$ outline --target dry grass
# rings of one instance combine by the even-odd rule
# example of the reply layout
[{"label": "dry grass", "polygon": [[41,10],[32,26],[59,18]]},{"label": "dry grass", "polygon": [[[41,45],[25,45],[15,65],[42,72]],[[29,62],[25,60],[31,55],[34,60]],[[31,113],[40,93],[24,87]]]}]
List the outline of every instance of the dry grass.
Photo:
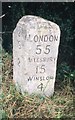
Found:
[{"label": "dry grass", "polygon": [[26,120],[29,118],[47,118],[61,118],[65,117],[72,118],[74,117],[74,113],[73,98],[73,88],[68,85],[64,86],[64,90],[63,87],[62,89],[60,85],[56,84],[55,91],[54,95],[51,97],[45,97],[38,95],[39,96],[33,95],[28,95],[26,92],[24,96],[16,90],[15,86],[12,79],[12,60],[11,55],[4,53],[3,56],[3,75],[2,90],[3,90],[0,98],[0,102],[2,106],[2,110],[0,114],[3,116],[2,119],[5,115],[5,120],[6,120],[6,116],[8,118],[26,118]]}]

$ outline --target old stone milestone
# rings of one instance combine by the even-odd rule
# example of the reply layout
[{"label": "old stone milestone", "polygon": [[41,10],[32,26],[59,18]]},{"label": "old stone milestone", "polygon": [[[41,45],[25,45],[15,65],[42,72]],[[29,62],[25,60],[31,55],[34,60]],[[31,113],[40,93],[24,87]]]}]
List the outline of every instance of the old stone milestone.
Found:
[{"label": "old stone milestone", "polygon": [[13,33],[13,80],[14,80],[18,90],[20,90],[24,95],[24,92],[28,92],[30,94],[38,94],[47,96],[51,96],[54,92],[54,88],[56,73],[56,67],[57,63],[58,51],[60,39],[60,29],[58,25],[52,22],[36,16],[27,15],[22,17],[17,24],[17,25]]}]

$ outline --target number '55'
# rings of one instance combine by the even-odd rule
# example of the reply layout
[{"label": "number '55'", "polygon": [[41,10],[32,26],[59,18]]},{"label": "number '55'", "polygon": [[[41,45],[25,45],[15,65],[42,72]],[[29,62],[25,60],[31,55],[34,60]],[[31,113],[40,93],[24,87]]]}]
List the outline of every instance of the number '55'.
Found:
[{"label": "number '55'", "polygon": [[36,50],[36,54],[41,54],[42,52],[43,51],[45,55],[46,54],[49,54],[50,52],[50,45],[46,45],[45,49],[43,50],[42,49],[41,45],[37,45]]}]

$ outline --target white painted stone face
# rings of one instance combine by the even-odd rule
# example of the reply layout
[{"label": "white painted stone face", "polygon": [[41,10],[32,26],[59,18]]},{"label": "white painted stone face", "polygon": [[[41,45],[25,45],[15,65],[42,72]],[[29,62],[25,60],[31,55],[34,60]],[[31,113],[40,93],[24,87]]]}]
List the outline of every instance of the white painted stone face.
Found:
[{"label": "white painted stone face", "polygon": [[27,92],[30,94],[39,94],[47,96],[51,96],[54,92],[54,88],[56,73],[56,68],[58,53],[59,44],[60,40],[60,29],[58,25],[52,22],[36,16],[27,15],[27,16],[22,17],[19,21],[13,33],[13,64],[14,62],[13,69],[13,80],[14,80],[17,87],[22,93]]}]

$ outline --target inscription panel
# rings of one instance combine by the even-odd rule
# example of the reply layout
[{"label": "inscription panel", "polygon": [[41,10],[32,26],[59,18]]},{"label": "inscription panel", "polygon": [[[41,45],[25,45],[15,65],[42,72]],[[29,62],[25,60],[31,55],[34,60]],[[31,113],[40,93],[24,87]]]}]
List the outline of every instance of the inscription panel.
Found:
[{"label": "inscription panel", "polygon": [[35,93],[49,96],[53,94],[54,90],[54,86],[56,73],[56,66],[58,53],[58,49],[60,37],[60,30],[57,24],[47,21],[42,18],[37,17],[33,16],[25,16],[18,22],[17,26],[14,31],[13,36],[13,59],[14,63],[13,70],[13,78],[17,85],[18,86],[19,86],[22,93],[27,92],[30,94]]}]

